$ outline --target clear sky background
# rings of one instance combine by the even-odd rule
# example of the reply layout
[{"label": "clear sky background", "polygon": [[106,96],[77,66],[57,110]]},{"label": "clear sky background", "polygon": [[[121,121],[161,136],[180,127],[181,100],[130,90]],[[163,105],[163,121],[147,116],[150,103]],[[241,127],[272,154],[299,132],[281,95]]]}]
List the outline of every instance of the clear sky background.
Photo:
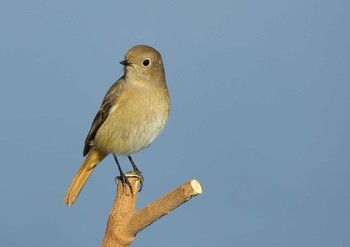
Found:
[{"label": "clear sky background", "polygon": [[[145,176],[144,188],[138,199],[138,210],[193,177],[202,184],[203,193],[140,233],[132,246],[291,246],[350,246],[350,66],[349,1],[296,0],[164,1],[17,1],[1,0],[0,5],[0,145],[1,161],[0,184],[0,246],[99,246],[104,234],[107,218],[115,196],[114,178],[118,173],[112,157],[107,157],[95,171],[73,207],[64,206],[63,197],[73,177],[83,161],[82,152],[84,140],[103,97],[110,85],[124,73],[120,62],[129,48],[137,44],[148,44],[159,50],[163,57],[172,104],[170,119],[163,133],[151,146],[133,157]],[[124,170],[132,169],[127,159],[121,158]]]}]

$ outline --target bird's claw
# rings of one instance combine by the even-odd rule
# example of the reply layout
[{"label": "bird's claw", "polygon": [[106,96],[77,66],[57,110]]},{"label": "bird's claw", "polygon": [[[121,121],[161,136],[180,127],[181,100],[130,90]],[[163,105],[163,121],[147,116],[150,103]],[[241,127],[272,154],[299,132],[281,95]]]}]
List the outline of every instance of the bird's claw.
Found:
[{"label": "bird's claw", "polygon": [[126,175],[124,173],[120,174],[120,176],[116,177],[116,183],[119,178],[122,183],[123,189],[123,193],[125,193],[125,187],[123,186],[127,185],[129,187],[131,195],[133,196],[134,194],[132,186]]}]

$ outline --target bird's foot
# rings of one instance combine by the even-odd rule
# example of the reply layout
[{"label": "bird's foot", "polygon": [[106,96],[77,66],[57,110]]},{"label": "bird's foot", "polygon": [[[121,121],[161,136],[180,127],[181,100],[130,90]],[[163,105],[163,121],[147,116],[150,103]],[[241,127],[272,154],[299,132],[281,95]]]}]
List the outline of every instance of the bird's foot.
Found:
[{"label": "bird's foot", "polygon": [[140,192],[142,190],[143,186],[144,178],[141,172],[137,167],[131,156],[128,156],[128,158],[131,163],[133,167],[133,173],[137,175],[139,178],[140,182],[140,186],[138,192]]},{"label": "bird's foot", "polygon": [[144,181],[144,178],[141,172],[140,170],[139,172],[138,168],[136,171],[135,169],[132,173],[137,175],[139,178],[140,183],[138,192],[140,192],[142,190]]},{"label": "bird's foot", "polygon": [[119,177],[118,175],[115,180],[116,184],[117,183],[117,179],[119,179],[122,183],[123,189],[123,193],[125,193],[125,186],[128,186],[130,190],[131,195],[133,196],[134,194],[132,186],[126,175],[123,173],[121,173]]},{"label": "bird's foot", "polygon": [[118,178],[122,183],[123,189],[123,193],[125,193],[125,187],[123,186],[128,186],[130,190],[130,194],[131,192],[132,196],[134,196],[134,192],[131,184],[129,180],[128,181],[128,177],[135,177],[139,178],[139,181],[140,183],[138,192],[142,191],[144,178],[142,174],[139,170],[134,170],[136,171],[130,171],[125,173],[125,174],[123,173],[115,178],[115,183],[117,184],[118,180],[117,182]]}]

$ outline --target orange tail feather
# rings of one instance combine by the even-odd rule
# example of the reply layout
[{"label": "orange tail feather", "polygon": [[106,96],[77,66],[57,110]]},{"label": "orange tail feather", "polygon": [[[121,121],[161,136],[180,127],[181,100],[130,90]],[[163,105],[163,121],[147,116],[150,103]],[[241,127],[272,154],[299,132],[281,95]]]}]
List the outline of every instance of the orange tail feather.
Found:
[{"label": "orange tail feather", "polygon": [[87,180],[99,162],[100,163],[106,156],[106,154],[104,154],[94,149],[92,149],[89,153],[79,170],[73,180],[66,194],[64,199],[64,203],[68,206],[72,206],[79,195],[81,191]]}]

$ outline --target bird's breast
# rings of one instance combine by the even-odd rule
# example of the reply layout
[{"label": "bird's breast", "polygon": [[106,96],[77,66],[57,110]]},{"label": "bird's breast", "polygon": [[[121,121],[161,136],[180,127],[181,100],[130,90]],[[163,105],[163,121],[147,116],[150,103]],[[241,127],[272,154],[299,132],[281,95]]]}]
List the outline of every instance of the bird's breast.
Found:
[{"label": "bird's breast", "polygon": [[167,90],[163,89],[149,91],[125,90],[116,103],[111,109],[107,118],[96,134],[93,145],[107,153],[115,153],[121,155],[130,155],[141,150],[151,144],[154,140],[162,131],[168,119],[170,104]]}]

